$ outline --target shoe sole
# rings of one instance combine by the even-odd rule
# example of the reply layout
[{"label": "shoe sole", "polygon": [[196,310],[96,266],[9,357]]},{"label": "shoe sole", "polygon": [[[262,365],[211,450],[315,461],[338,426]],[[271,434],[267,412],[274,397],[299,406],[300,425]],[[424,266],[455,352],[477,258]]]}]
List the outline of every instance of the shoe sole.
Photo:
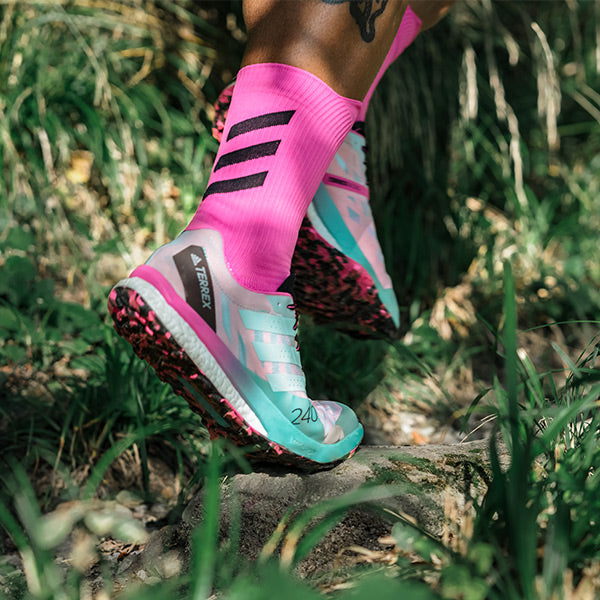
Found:
[{"label": "shoe sole", "polygon": [[[365,339],[381,338],[391,340],[398,338],[398,329],[386,307],[381,301],[373,280],[366,270],[358,263],[329,244],[312,226],[309,220],[305,218],[302,225],[292,263],[292,269],[296,277],[294,296],[298,311],[310,315],[317,324],[331,324],[337,329],[354,337]],[[315,272],[319,272],[319,286],[314,286]]]},{"label": "shoe sole", "polygon": [[[202,342],[198,339],[193,354],[202,356],[201,363],[209,365],[203,372],[176,338],[186,335],[174,327],[168,328],[148,301],[131,285],[132,280],[125,280],[116,285],[109,295],[108,307],[117,333],[129,342],[138,356],[152,366],[159,378],[170,385],[175,393],[183,397],[193,411],[201,416],[211,438],[224,437],[236,445],[246,449],[245,454],[252,461],[270,462],[311,471],[332,467],[350,457],[358,446],[359,440],[351,450],[332,461],[320,462],[299,454],[267,438],[251,425],[251,410],[232,385]],[[165,310],[164,306],[162,312],[166,320],[181,320],[178,326],[188,326],[181,318],[168,313],[175,309]],[[216,386],[229,391],[223,395]],[[154,298],[154,305],[162,304]]]}]

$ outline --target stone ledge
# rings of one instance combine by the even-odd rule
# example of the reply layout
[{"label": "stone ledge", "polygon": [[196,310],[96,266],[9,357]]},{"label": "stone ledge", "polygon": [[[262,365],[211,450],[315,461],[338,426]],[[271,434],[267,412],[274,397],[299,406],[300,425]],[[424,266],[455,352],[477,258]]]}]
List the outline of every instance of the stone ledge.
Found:
[{"label": "stone ledge", "polygon": [[[271,466],[257,467],[254,473],[236,475],[227,479],[222,486],[220,537],[224,542],[229,534],[232,517],[240,522],[239,553],[250,560],[255,560],[288,511],[296,516],[321,502],[341,497],[366,485],[391,485],[400,490],[397,495],[368,504],[351,507],[343,518],[299,565],[298,573],[303,576],[313,576],[335,567],[344,566],[344,548],[359,547],[376,551],[382,549],[380,539],[389,535],[393,524],[400,515],[413,521],[421,528],[438,537],[447,534],[448,520],[463,518],[473,499],[481,498],[486,489],[489,475],[487,439],[463,444],[412,446],[362,446],[352,458],[329,470],[312,473],[292,472]],[[165,553],[175,553],[184,565],[189,558],[190,531],[201,522],[203,513],[202,492],[198,492],[186,508],[179,524],[163,528],[152,536],[144,551],[122,570],[119,579],[129,579],[138,572],[160,574],[160,562]],[[509,456],[500,448],[500,458],[506,465]],[[454,522],[453,527],[457,531],[462,524]]]}]

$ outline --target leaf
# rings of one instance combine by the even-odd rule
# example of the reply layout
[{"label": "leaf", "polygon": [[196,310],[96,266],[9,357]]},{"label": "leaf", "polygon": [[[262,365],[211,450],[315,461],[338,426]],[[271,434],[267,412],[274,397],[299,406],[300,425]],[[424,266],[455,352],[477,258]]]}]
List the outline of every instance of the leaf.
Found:
[{"label": "leaf", "polygon": [[483,575],[488,575],[493,563],[495,550],[490,544],[480,543],[475,543],[468,549],[468,557],[472,562],[477,572]]},{"label": "leaf", "polygon": [[424,561],[429,562],[432,555],[439,556],[442,547],[438,542],[408,523],[402,522],[397,522],[392,529],[392,537],[397,547],[403,550],[417,553]]},{"label": "leaf", "polygon": [[10,283],[24,282],[33,280],[37,275],[35,267],[31,260],[27,258],[13,255],[8,257],[5,262],[3,269],[3,276],[0,281],[10,280]]},{"label": "leaf", "polygon": [[5,241],[5,247],[26,251],[35,245],[35,238],[33,234],[19,227],[14,227],[9,232]]},{"label": "leaf", "polygon": [[0,349],[0,352],[7,358],[9,362],[13,363],[17,363],[25,358],[27,354],[27,350],[23,347],[12,345],[8,345]]},{"label": "leaf", "polygon": [[69,332],[85,330],[91,328],[95,329],[102,325],[97,313],[78,304],[68,302],[60,302],[57,306],[61,327]]},{"label": "leaf", "polygon": [[394,578],[384,575],[379,574],[372,576],[368,576],[358,582],[356,586],[336,597],[340,600],[362,600],[374,598],[378,600],[435,600],[440,597],[430,588],[426,584],[418,582],[406,582],[398,578]]},{"label": "leaf", "polygon": [[102,357],[95,354],[88,354],[90,355],[79,356],[69,361],[69,366],[73,369],[83,369],[97,375],[104,375],[106,370],[106,364]]},{"label": "leaf", "polygon": [[31,292],[31,285],[37,276],[36,270],[32,262],[27,258],[19,256],[10,256],[6,260],[2,270],[2,277],[0,277],[0,297],[4,295],[11,304],[18,307],[22,304],[33,305],[35,299]]},{"label": "leaf", "polygon": [[8,331],[15,332],[19,331],[19,322],[17,317],[12,309],[8,307],[0,306],[0,327]]},{"label": "leaf", "polygon": [[75,524],[81,519],[83,512],[81,505],[76,504],[71,507],[57,510],[47,515],[42,516],[36,528],[36,540],[40,547],[48,549],[54,548],[64,541],[72,531]]},{"label": "leaf", "polygon": [[133,517],[120,514],[117,510],[105,509],[97,511],[92,511],[85,515],[84,522],[91,532],[101,536],[110,534],[116,539],[130,543],[144,543],[147,539],[148,535],[142,524]]},{"label": "leaf", "polygon": [[80,355],[85,353],[89,348],[89,344],[85,340],[78,338],[75,339],[62,341],[60,344],[61,349],[67,354],[74,355]]},{"label": "leaf", "polygon": [[100,326],[87,328],[81,332],[81,338],[90,344],[95,344],[101,342],[105,339],[106,333],[106,328],[102,325]]},{"label": "leaf", "polygon": [[444,597],[453,598],[461,598],[465,600],[485,600],[489,587],[484,577],[478,578],[473,577],[466,566],[458,564],[452,564],[443,571],[441,585]]}]

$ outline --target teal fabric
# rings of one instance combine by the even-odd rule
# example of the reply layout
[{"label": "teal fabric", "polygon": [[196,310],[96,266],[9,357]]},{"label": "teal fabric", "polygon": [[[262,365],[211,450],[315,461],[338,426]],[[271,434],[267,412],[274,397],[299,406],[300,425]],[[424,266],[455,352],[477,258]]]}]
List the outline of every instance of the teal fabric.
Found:
[{"label": "teal fabric", "polygon": [[263,362],[272,362],[277,363],[281,362],[293,364],[299,367],[301,366],[300,355],[295,346],[290,346],[281,344],[260,342],[256,341],[253,344],[259,359]]},{"label": "teal fabric", "polygon": [[271,315],[243,309],[239,311],[245,327],[256,331],[263,331],[271,333],[286,335],[294,335],[293,327],[295,323],[295,319],[276,315]]}]

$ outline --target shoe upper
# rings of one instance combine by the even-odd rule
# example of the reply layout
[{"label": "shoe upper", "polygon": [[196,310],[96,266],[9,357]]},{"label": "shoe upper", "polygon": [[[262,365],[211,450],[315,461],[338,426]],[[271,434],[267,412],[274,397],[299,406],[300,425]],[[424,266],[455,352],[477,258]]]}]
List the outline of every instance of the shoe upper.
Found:
[{"label": "shoe upper", "polygon": [[380,298],[398,327],[399,321],[399,310],[391,279],[386,269],[383,254],[377,236],[372,213],[369,202],[369,192],[367,182],[365,156],[365,139],[359,132],[351,131],[347,136],[331,164],[309,208],[307,215],[312,225],[319,235],[335,248],[362,266],[372,278]]}]

